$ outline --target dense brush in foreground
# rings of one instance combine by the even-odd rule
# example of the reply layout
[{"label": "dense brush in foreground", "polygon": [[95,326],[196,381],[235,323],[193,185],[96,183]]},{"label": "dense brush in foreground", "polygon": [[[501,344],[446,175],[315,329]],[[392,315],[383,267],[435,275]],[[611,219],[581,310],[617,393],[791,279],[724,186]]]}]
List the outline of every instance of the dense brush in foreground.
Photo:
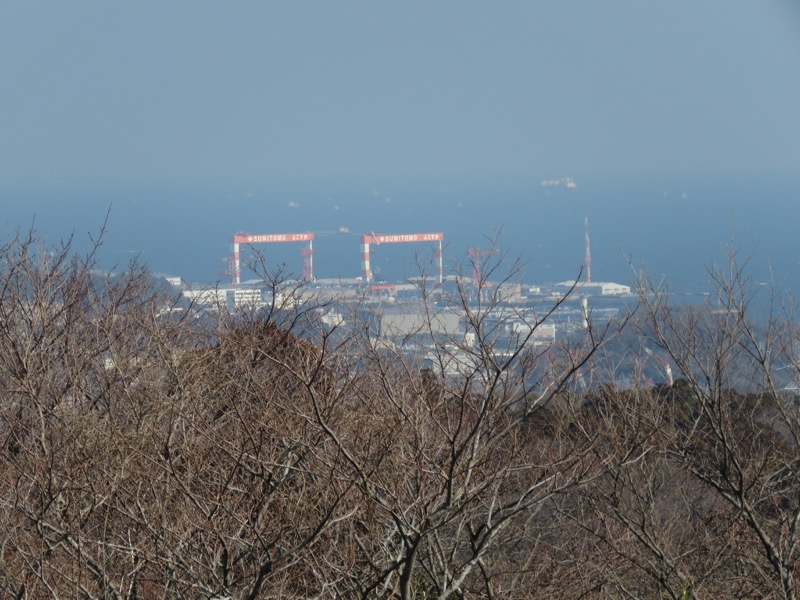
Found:
[{"label": "dense brush in foreground", "polygon": [[144,269],[133,266],[124,274],[101,276],[93,271],[93,256],[73,257],[68,246],[42,249],[33,239],[18,239],[0,249],[0,588],[4,597],[159,598],[650,598],[797,597],[796,558],[800,518],[797,405],[772,380],[776,371],[798,373],[793,320],[771,317],[757,329],[747,318],[747,299],[738,270],[718,279],[719,301],[714,310],[671,311],[663,294],[641,281],[642,303],[630,328],[666,353],[681,377],[674,385],[621,390],[596,384],[596,374],[623,367],[635,372],[638,357],[606,353],[604,345],[621,331],[622,322],[589,329],[581,340],[545,348],[521,336],[500,354],[486,323],[493,304],[476,309],[463,300],[456,307],[475,343],[439,337],[434,327],[419,326],[439,358],[420,364],[411,352],[393,350],[359,325],[357,308],[335,327],[325,310],[282,289],[282,304],[263,311],[210,317],[190,308],[173,312]]}]

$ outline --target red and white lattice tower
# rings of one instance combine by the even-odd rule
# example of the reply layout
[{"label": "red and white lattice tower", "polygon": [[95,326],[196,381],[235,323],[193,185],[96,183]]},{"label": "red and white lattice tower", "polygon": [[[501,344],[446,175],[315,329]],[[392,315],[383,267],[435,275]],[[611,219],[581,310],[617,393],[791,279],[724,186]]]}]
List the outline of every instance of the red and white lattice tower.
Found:
[{"label": "red and white lattice tower", "polygon": [[473,286],[477,288],[484,286],[486,282],[481,281],[481,271],[485,258],[493,255],[499,252],[498,248],[483,249],[477,248],[468,248],[467,253],[472,264],[472,278]]},{"label": "red and white lattice tower", "polygon": [[313,281],[313,240],[309,242],[309,246],[300,250],[301,255],[303,258],[302,279],[305,281]]},{"label": "red and white lattice tower", "polygon": [[433,233],[420,233],[400,234],[380,235],[373,233],[362,235],[361,252],[362,259],[361,264],[364,281],[368,282],[372,280],[372,272],[370,262],[370,244],[401,243],[430,242],[437,242],[435,254],[438,270],[438,275],[437,280],[440,285],[443,280],[443,260],[442,249],[443,233],[439,232]]},{"label": "red and white lattice tower", "polygon": [[278,234],[252,234],[241,232],[233,236],[231,279],[232,284],[240,284],[240,244],[295,242],[305,242],[309,245],[301,250],[303,261],[302,278],[306,281],[313,281],[313,244],[314,232]]}]

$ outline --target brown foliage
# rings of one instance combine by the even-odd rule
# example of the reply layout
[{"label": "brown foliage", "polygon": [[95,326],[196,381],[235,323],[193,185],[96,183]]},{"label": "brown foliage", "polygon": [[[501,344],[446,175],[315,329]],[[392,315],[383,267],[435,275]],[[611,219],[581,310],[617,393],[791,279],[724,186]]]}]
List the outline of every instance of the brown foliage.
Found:
[{"label": "brown foliage", "polygon": [[[794,597],[798,514],[797,407],[774,383],[771,363],[792,368],[794,329],[773,319],[770,330],[755,332],[735,301],[726,314],[694,312],[680,322],[658,295],[643,295],[644,334],[666,352],[683,377],[672,386],[624,390],[593,387],[596,361],[613,330],[590,329],[581,343],[544,350],[522,335],[498,348],[503,322],[486,317],[493,305],[457,307],[476,344],[441,336],[432,325],[425,335],[435,346],[435,360],[422,363],[414,353],[393,349],[360,324],[354,309],[349,328],[325,326],[319,315],[327,308],[294,301],[268,312],[201,318],[191,309],[170,317],[169,302],[136,264],[123,276],[96,275],[91,258],[71,258],[68,246],[44,250],[28,237],[3,247],[0,274],[0,590],[8,597],[225,598],[361,598]],[[762,387],[738,391],[732,385],[734,370]],[[576,393],[576,375],[581,374],[589,391]]]}]

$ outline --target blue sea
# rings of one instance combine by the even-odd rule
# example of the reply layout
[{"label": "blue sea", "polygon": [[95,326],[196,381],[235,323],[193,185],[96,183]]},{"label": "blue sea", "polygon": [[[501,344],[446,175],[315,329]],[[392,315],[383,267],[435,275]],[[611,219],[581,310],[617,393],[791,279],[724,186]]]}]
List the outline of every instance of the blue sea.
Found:
[{"label": "blue sea", "polygon": [[[794,180],[740,176],[735,178],[669,177],[607,179],[575,178],[576,187],[537,181],[433,181],[230,183],[207,185],[135,185],[36,186],[0,189],[0,200],[4,209],[4,238],[31,227],[51,242],[73,235],[75,250],[85,251],[109,214],[99,258],[101,268],[122,269],[135,256],[144,261],[154,273],[177,276],[192,282],[207,284],[226,281],[225,269],[232,235],[243,230],[255,234],[316,232],[314,270],[319,279],[360,276],[360,235],[443,231],[445,272],[469,271],[466,248],[500,247],[506,264],[521,261],[524,281],[533,284],[575,279],[584,263],[584,220],[589,220],[593,280],[629,283],[635,270],[645,268],[655,280],[666,279],[675,292],[701,292],[709,289],[709,267],[727,265],[728,252],[734,251],[755,287],[772,284],[796,295],[800,292],[800,245],[797,233],[800,216],[800,178]],[[396,281],[417,273],[416,262],[429,263],[433,257],[432,243],[372,246],[373,270],[385,281]],[[285,265],[293,273],[301,272],[300,244],[261,245],[269,266]],[[244,270],[243,280],[254,275]]]}]

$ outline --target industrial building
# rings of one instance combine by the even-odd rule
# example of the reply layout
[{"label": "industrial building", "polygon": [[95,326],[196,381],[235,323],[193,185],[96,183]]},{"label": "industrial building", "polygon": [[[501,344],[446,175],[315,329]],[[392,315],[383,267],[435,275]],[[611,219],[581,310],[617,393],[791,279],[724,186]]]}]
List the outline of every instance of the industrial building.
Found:
[{"label": "industrial building", "polygon": [[379,333],[380,337],[397,338],[403,338],[416,335],[441,335],[454,336],[463,331],[460,318],[457,314],[447,311],[438,311],[434,313],[419,308],[408,310],[389,310],[380,315]]},{"label": "industrial building", "polygon": [[569,290],[574,287],[574,293],[585,295],[610,296],[626,296],[631,294],[631,287],[626,285],[610,282],[584,282],[566,281],[555,284],[555,289],[565,293]]}]

